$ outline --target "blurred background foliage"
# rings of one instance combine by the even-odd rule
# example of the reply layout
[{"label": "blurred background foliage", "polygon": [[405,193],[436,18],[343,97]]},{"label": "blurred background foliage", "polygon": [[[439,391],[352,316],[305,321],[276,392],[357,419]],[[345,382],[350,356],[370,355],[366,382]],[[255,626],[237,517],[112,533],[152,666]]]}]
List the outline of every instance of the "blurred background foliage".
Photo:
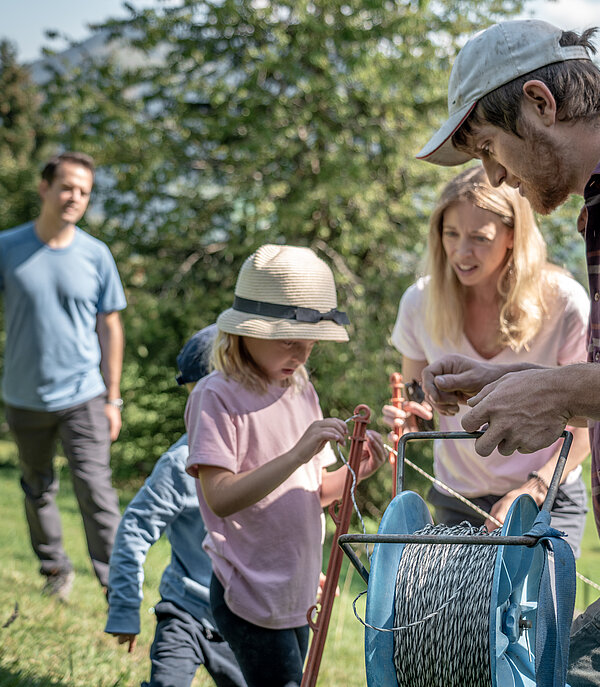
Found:
[{"label": "blurred background foliage", "polygon": [[[429,215],[441,185],[457,172],[416,161],[414,156],[446,114],[447,79],[456,52],[469,34],[523,9],[520,0],[301,0],[273,2],[182,0],[158,10],[129,10],[129,18],[97,26],[111,49],[68,63],[49,53],[45,78],[36,84],[8,42],[0,47],[0,227],[8,228],[36,216],[38,172],[49,154],[70,148],[92,154],[99,165],[93,200],[82,226],[110,245],[127,292],[123,430],[113,449],[114,476],[121,482],[143,478],[163,451],[183,430],[184,392],[174,384],[176,354],[187,338],[230,305],[238,269],[245,258],[263,242],[309,245],[334,269],[340,305],[351,316],[350,344],[319,344],[309,363],[325,414],[348,418],[359,402],[371,406],[376,429],[380,410],[390,395],[389,374],[400,369],[400,356],[387,342],[402,292],[420,272]],[[576,199],[543,224],[553,259],[584,279],[583,245],[573,228],[578,209]],[[391,492],[391,471],[387,467],[361,487],[361,501],[375,516],[385,507]],[[431,468],[431,448],[419,444],[412,458]],[[422,492],[425,485],[409,471],[407,484]]]}]

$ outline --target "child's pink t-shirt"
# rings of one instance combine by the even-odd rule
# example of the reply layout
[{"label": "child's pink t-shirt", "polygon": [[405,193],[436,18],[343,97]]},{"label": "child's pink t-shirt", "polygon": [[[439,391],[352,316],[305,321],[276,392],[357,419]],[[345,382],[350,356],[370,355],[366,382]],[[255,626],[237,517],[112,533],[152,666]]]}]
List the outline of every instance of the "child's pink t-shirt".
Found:
[{"label": "child's pink t-shirt", "polygon": [[[211,558],[214,572],[225,589],[225,601],[232,612],[259,626],[275,629],[297,627],[307,624],[306,612],[315,602],[322,559],[323,520],[319,494],[322,468],[331,463],[331,451],[324,450],[292,474],[287,480],[259,502],[225,518],[217,517],[205,503],[198,481],[197,486],[201,512],[208,532],[203,545]],[[186,406],[185,419],[189,437],[188,473],[197,476],[197,465],[219,466],[237,474],[255,468],[285,453],[295,445],[311,423],[323,418],[317,395],[310,382],[302,391],[271,385],[263,395],[248,390],[233,380],[227,380],[220,372],[214,372],[198,383],[190,395]]]}]

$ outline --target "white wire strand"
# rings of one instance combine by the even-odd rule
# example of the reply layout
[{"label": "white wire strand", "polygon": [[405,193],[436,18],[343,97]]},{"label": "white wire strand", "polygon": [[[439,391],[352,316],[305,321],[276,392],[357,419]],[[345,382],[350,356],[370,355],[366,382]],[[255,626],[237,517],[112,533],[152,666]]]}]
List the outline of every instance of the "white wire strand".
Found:
[{"label": "white wire strand", "polygon": [[466,583],[459,587],[453,595],[445,602],[434,611],[425,616],[419,620],[407,624],[407,625],[389,628],[376,627],[366,622],[360,615],[356,607],[357,602],[363,595],[367,594],[368,590],[359,593],[357,597],[353,601],[353,611],[356,618],[364,627],[381,632],[396,632],[406,630],[415,627],[432,619],[444,610],[458,595]]},{"label": "white wire strand", "polygon": [[[501,527],[503,523],[498,520],[491,515],[445,484],[436,478],[430,475],[417,465],[412,462],[408,459],[404,457],[404,462],[435,484],[439,486],[456,498],[474,510],[483,517],[490,520],[496,525]],[[384,447],[391,452],[397,457],[398,455],[396,450],[384,443]]]},{"label": "white wire strand", "polygon": [[[363,533],[366,535],[366,526],[359,508],[356,502],[355,494],[357,483],[357,475],[346,459],[341,450],[339,444],[336,444],[337,451],[340,459],[350,472],[352,476],[352,482],[350,494],[354,509],[357,515],[361,525]],[[347,424],[361,416],[357,415],[354,415],[344,421]],[[367,559],[370,560],[369,547],[367,543],[365,547],[366,551]]]}]

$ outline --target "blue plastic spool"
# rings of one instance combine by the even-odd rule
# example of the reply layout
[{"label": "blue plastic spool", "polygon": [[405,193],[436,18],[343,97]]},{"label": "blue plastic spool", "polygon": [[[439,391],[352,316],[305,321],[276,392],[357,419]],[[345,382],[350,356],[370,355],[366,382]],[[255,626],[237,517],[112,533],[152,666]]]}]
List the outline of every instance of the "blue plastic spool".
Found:
[{"label": "blue plastic spool", "polygon": [[[535,640],[540,582],[547,553],[541,545],[515,545],[515,541],[506,540],[508,545],[496,544],[497,548],[490,605],[489,636],[491,680],[493,687],[536,687],[535,656]],[[341,546],[368,583],[365,622],[375,628],[390,629],[394,627],[396,574],[406,542],[393,541],[398,536],[411,535],[433,521],[423,498],[413,492],[402,491],[404,450],[406,442],[412,438],[472,438],[480,434],[435,432],[405,435],[401,451],[399,447],[398,495],[391,501],[382,518],[377,535],[344,535],[340,540]],[[398,687],[393,656],[393,633],[365,627],[365,655],[367,687]],[[501,537],[522,538],[532,527],[540,510],[530,496],[524,494],[512,504],[501,531]],[[549,510],[554,500],[570,444],[572,435],[565,433],[565,440],[544,508]],[[350,550],[349,543],[369,542],[375,543],[368,574]]]},{"label": "blue plastic spool", "polygon": [[[375,544],[370,567],[365,622],[377,628],[390,629],[394,627],[396,574],[405,544],[401,543]],[[433,521],[424,500],[417,494],[410,491],[405,491],[398,494],[392,501],[384,513],[377,534],[411,534]],[[368,687],[398,687],[393,656],[393,632],[383,632],[365,627],[365,657],[367,681]]]}]

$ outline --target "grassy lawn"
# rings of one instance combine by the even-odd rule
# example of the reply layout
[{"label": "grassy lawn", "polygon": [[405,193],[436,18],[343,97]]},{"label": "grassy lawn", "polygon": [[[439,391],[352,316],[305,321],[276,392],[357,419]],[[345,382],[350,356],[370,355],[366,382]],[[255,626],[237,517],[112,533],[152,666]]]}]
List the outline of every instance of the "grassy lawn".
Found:
[{"label": "grassy lawn", "polygon": [[[106,614],[106,602],[94,575],[87,554],[80,517],[71,486],[68,469],[63,467],[59,501],[67,550],[74,564],[76,577],[68,606],[40,595],[43,579],[37,572],[37,561],[30,546],[12,444],[0,441],[0,523],[4,523],[0,537],[0,640],[0,687],[133,687],[149,677],[149,652],[154,630],[152,604],[158,601],[158,583],[171,551],[164,538],[151,548],[145,567],[146,576],[142,609],[142,629],[135,651],[130,655],[103,631]],[[364,662],[362,644],[362,627],[353,616],[351,601],[365,586],[345,561],[339,586],[343,588],[342,597],[336,600],[320,675],[319,686],[343,684],[347,687],[364,687]],[[192,687],[207,687],[214,684],[205,671],[200,668]],[[14,612],[15,604],[19,606],[16,619],[4,628]],[[133,493],[121,494],[123,508]]]},{"label": "grassy lawn", "polygon": [[[59,500],[67,549],[75,565],[76,578],[69,604],[65,605],[39,595],[43,580],[37,573],[37,563],[30,547],[12,444],[0,441],[0,523],[4,523],[0,537],[0,645],[0,687],[133,687],[149,676],[148,653],[154,630],[152,606],[158,599],[158,582],[169,555],[169,546],[163,539],[151,549],[146,566],[145,597],[142,608],[142,631],[136,648],[131,656],[111,638],[103,633],[106,610],[106,602],[92,571],[87,555],[79,513],[73,496],[67,468],[62,468],[62,481]],[[352,601],[365,585],[345,560],[340,581],[341,593],[334,606],[318,686],[365,687],[362,627],[353,615]],[[590,514],[584,544],[584,554],[577,568],[585,575],[598,581],[600,566],[600,543]],[[597,592],[578,583],[577,607],[581,608],[599,596]],[[201,668],[193,683],[194,687],[204,687],[213,684]],[[133,493],[123,493],[122,506],[126,504]],[[16,619],[10,622],[17,603]],[[364,610],[364,602],[359,602],[359,608]],[[586,479],[589,484],[589,464]]]},{"label": "grassy lawn", "polygon": [[[600,585],[600,539],[597,532],[594,520],[589,493],[590,477],[590,457],[583,463],[583,478],[588,490],[588,511],[585,530],[582,545],[582,556],[577,562],[577,569],[581,574]],[[596,590],[578,579],[577,586],[576,608],[582,610],[599,597],[600,593]]]}]

